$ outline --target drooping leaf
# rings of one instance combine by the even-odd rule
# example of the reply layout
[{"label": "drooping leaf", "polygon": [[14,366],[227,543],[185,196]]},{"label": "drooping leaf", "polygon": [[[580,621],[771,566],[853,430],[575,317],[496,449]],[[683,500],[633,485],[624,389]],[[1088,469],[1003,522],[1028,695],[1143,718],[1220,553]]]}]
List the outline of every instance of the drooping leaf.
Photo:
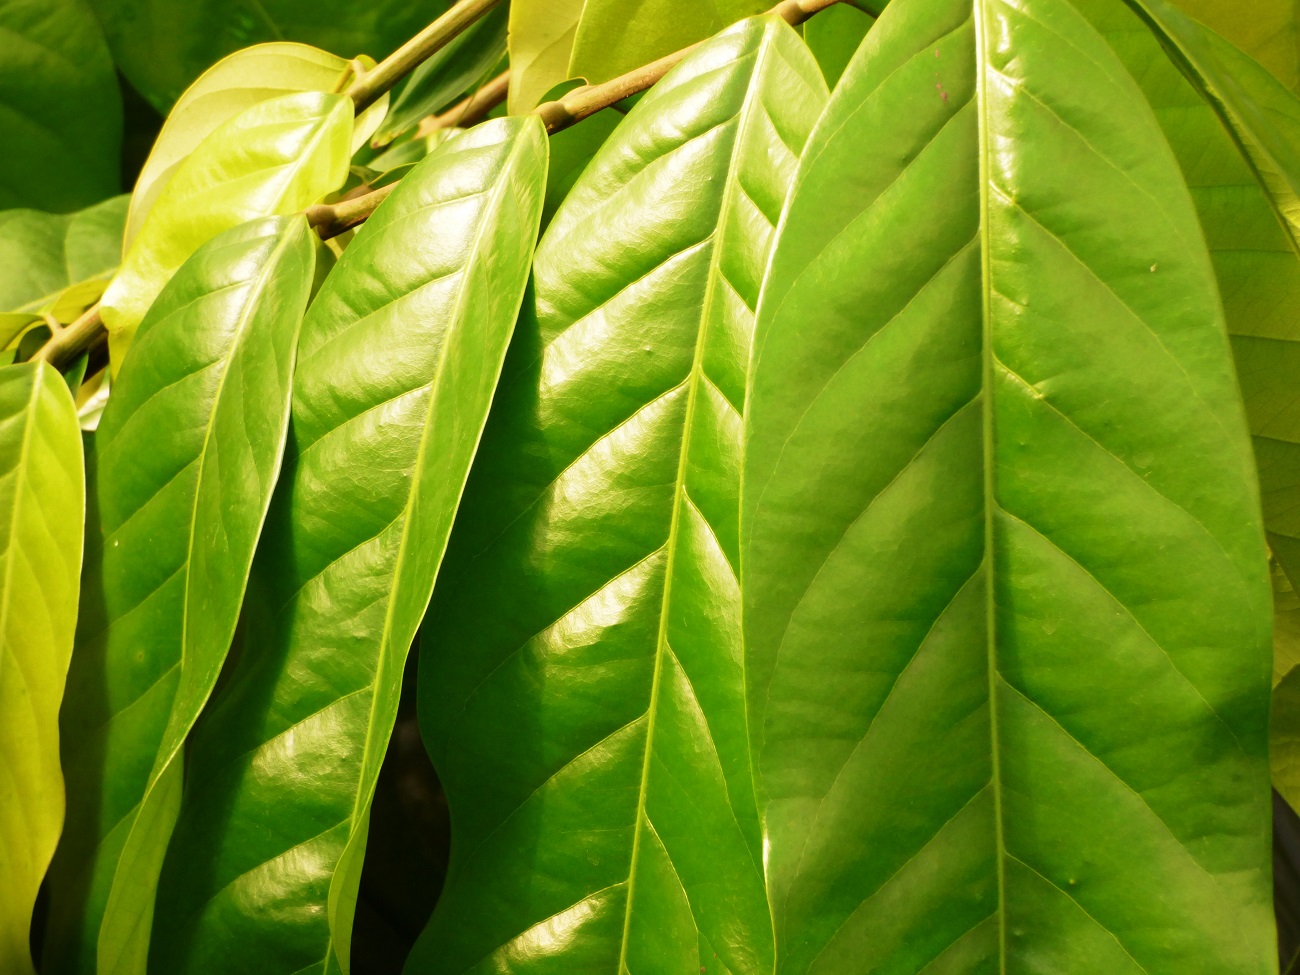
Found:
[{"label": "drooping leaf", "polygon": [[768,249],[799,151],[827,96],[818,65],[792,29],[772,16],[743,21],[694,52],[642,98],[579,179],[551,223],[534,262],[535,295],[527,301],[421,646],[420,723],[456,821],[451,867],[437,908],[406,969],[419,974],[618,972],[693,975],[702,969],[745,975],[771,972],[771,938],[745,728],[737,578],[741,409],[753,313]]},{"label": "drooping leaf", "polygon": [[51,917],[45,944],[46,975],[143,973],[154,885],[179,798],[180,747],[212,688],[234,630],[255,545],[283,452],[296,336],[313,280],[313,242],[304,217],[267,218],[229,230],[196,251],[167,286],[142,324],[132,354],[118,375],[97,432],[99,529],[87,546],[88,570],[62,728],[70,813],[52,877]]},{"label": "drooping leaf", "polygon": [[122,107],[117,81],[104,39],[84,0],[5,0],[0,7],[0,131],[4,133],[4,150],[0,155],[0,209],[23,207],[64,213],[93,204],[120,191],[120,147],[122,132]]},{"label": "drooping leaf", "polygon": [[759,308],[747,429],[741,537],[750,713],[780,975],[841,975],[845,972],[1268,972],[1276,961],[1269,893],[1268,586],[1249,446],[1209,259],[1175,160],[1132,77],[1069,0],[893,0],[848,68],[804,154]]},{"label": "drooping leaf", "polygon": [[506,53],[507,24],[510,4],[499,3],[450,43],[424,62],[413,72],[378,129],[376,138],[377,144],[386,144],[415,125],[426,116],[444,109],[494,71]]},{"label": "drooping leaf", "polygon": [[[182,163],[216,128],[255,104],[282,95],[309,91],[334,92],[350,69],[348,60],[302,43],[279,42],[260,44],[236,52],[207,69],[181,96],[172,109],[135,183],[125,232],[124,247],[129,248],[167,183]],[[352,147],[355,152],[381,122],[387,107],[387,94],[356,119]]]},{"label": "drooping leaf", "polygon": [[297,212],[341,185],[347,177],[352,133],[352,102],[344,95],[302,91],[261,101],[240,112],[212,131],[184,161],[165,185],[102,300],[101,313],[110,334],[114,361],[119,363],[137,326],[166,282],[197,248],[222,231],[260,217]]},{"label": "drooping leaf", "polygon": [[72,400],[59,372],[44,362],[0,367],[0,764],[5,770],[5,784],[0,796],[0,946],[0,971],[14,975],[33,974],[28,944],[33,905],[60,833],[65,807],[58,746],[58,716],[75,628],[85,499],[80,436]]},{"label": "drooping leaf", "polygon": [[508,22],[508,48],[511,71],[507,107],[512,115],[527,113],[537,105],[548,90],[570,78],[568,68],[577,26],[583,10],[584,0],[511,0]]},{"label": "drooping leaf", "polygon": [[834,87],[865,35],[875,21],[874,17],[846,2],[840,2],[818,14],[804,24],[803,33],[805,41],[817,59],[829,87]]},{"label": "drooping leaf", "polygon": [[151,970],[173,973],[252,972],[267,975],[345,970],[369,804],[395,714],[406,652],[426,605],[522,298],[543,196],[547,144],[540,120],[531,116],[487,122],[444,143],[411,172],[359,231],[318,293],[304,324],[294,385],[291,444],[250,589],[258,593],[260,610],[250,615],[246,648],[194,735],[187,792],[160,889]]},{"label": "drooping leaf", "polygon": [[134,86],[164,115],[198,76],[225,56],[259,42],[298,41],[350,58],[358,54],[384,57],[448,9],[448,0],[301,0],[105,0],[89,0],[104,27],[117,64]]},{"label": "drooping leaf", "polygon": [[46,311],[63,323],[69,322],[84,308],[97,301],[120,260],[122,231],[129,197],[119,196],[73,214],[59,215],[30,210],[0,211],[0,347],[6,346],[29,324],[39,320]]},{"label": "drooping leaf", "polygon": [[769,0],[712,0],[706,3],[683,3],[678,0],[585,0],[580,21],[577,27],[569,67],[569,77],[584,77],[592,84],[605,81],[704,39],[736,21],[772,6]]},{"label": "drooping leaf", "polygon": [[1300,8],[1294,0],[1174,0],[1175,5],[1188,15],[1217,33],[1264,65],[1287,87],[1294,91],[1300,86]]}]

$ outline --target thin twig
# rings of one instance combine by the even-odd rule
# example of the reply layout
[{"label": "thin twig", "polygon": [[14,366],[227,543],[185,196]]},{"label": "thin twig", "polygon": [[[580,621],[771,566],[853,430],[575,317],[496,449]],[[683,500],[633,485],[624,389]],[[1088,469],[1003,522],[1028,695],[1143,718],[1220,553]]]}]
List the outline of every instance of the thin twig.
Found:
[{"label": "thin twig", "polygon": [[62,369],[74,362],[79,355],[92,349],[107,334],[100,314],[100,304],[96,303],[69,325],[53,334],[49,340],[37,351],[33,358],[45,360],[57,368]]},{"label": "thin twig", "polygon": [[508,69],[486,83],[471,95],[442,113],[430,115],[421,120],[414,138],[423,138],[438,130],[456,127],[469,127],[483,120],[489,113],[506,99],[509,86],[510,73]]},{"label": "thin twig", "polygon": [[345,93],[353,100],[358,114],[388,91],[400,80],[435,53],[449,43],[502,0],[460,0],[444,14],[371,70],[357,76]]},{"label": "thin twig", "polygon": [[357,197],[332,204],[316,204],[306,209],[305,214],[310,225],[316,229],[322,239],[328,239],[339,235],[365,221],[392,191],[398,185],[398,181],[386,185]]}]

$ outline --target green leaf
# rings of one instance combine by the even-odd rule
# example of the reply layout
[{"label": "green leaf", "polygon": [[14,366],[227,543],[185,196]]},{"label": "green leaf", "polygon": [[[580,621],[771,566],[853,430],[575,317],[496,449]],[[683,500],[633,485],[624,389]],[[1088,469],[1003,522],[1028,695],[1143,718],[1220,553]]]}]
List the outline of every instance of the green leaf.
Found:
[{"label": "green leaf", "polygon": [[27,326],[48,312],[61,322],[69,322],[84,308],[98,300],[108,280],[120,262],[122,230],[129,197],[119,196],[73,214],[59,215],[30,210],[0,211],[0,347],[6,346]]},{"label": "green leaf", "polygon": [[117,65],[130,81],[163,115],[201,73],[224,57],[258,42],[295,41],[338,53],[347,58],[362,53],[382,59],[451,6],[446,0],[363,0],[255,0],[184,0],[89,0],[104,28]]},{"label": "green leaf", "polygon": [[1294,91],[1300,87],[1300,6],[1293,0],[1174,0],[1176,6],[1189,16],[1199,21],[1263,64],[1287,87]]},{"label": "green leaf", "polygon": [[382,145],[390,142],[428,115],[442,110],[489,75],[505,56],[509,4],[500,3],[416,69],[395,99],[377,134],[376,142]]},{"label": "green leaf", "polygon": [[413,170],[358,232],[314,300],[302,332],[294,387],[291,446],[250,589],[261,597],[248,622],[248,645],[194,735],[183,809],[160,886],[151,969],[177,974],[244,969],[272,975],[345,970],[370,799],[395,717],[406,651],[424,612],[522,298],[542,201],[547,142],[539,119],[532,117],[489,121],[444,143]]},{"label": "green leaf", "polygon": [[256,543],[285,443],[295,341],[313,279],[313,236],[302,216],[263,219],[228,231],[196,251],[164,290],[144,321],[99,424],[96,484],[100,526],[87,546],[88,573],[62,728],[70,803],[68,826],[56,859],[44,970],[45,974],[143,972],[154,883],[179,797],[180,747],[212,688],[230,643]]},{"label": "green leaf", "polygon": [[59,372],[45,363],[0,367],[0,763],[5,769],[4,801],[0,806],[0,970],[11,975],[31,975],[33,969],[28,948],[30,919],[39,887],[58,840],[65,807],[58,748],[58,717],[72,645],[82,551],[82,526],[85,500],[80,436],[73,402]]},{"label": "green leaf", "polygon": [[[348,60],[304,44],[280,42],[255,45],[226,57],[204,72],[174,104],[136,182],[126,227],[124,247],[129,248],[162,191],[179,166],[216,128],[255,104],[282,95],[309,91],[334,92],[350,69]],[[387,95],[357,118],[352,143],[353,151],[368,139],[387,111]]]},{"label": "green leaf", "polygon": [[818,66],[793,30],[774,16],[743,21],[690,55],[642,98],[575,184],[538,247],[534,297],[527,301],[423,638],[419,670],[421,727],[456,821],[450,871],[434,916],[406,970],[441,975],[510,971],[511,975],[622,971],[691,975],[701,969],[747,975],[771,972],[771,937],[746,737],[736,568],[741,417],[749,339],[763,268],[799,151],[827,96]]},{"label": "green leaf", "polygon": [[1268,756],[1269,594],[1251,455],[1210,262],[1177,164],[1135,82],[1070,0],[893,0],[848,68],[803,156],[758,313],[745,451],[742,545],[749,703],[780,975],[840,975],[845,972],[1269,972],[1277,960],[1270,901]]},{"label": "green leaf", "polygon": [[117,81],[104,39],[84,0],[5,0],[0,7],[0,119],[5,148],[0,158],[0,209],[22,207],[64,212],[91,205],[120,191],[120,146],[122,134],[122,107]]},{"label": "green leaf", "polygon": [[679,0],[585,0],[575,36],[569,66],[569,77],[584,77],[592,84],[605,81],[706,38],[739,19],[758,13],[771,6],[770,0],[717,0],[684,3]]},{"label": "green leaf", "polygon": [[[602,110],[550,136],[550,156],[545,199],[541,224],[543,231],[548,227],[554,215],[582,173],[622,120],[625,113],[611,107]],[[577,86],[577,83],[558,86],[547,93],[543,101],[557,99]]]},{"label": "green leaf", "polygon": [[302,91],[261,101],[235,115],[208,135],[178,168],[161,193],[102,300],[101,312],[109,332],[114,361],[119,363],[135,329],[164,285],[195,250],[220,232],[259,217],[297,212],[344,183],[348,172],[352,126],[352,102],[344,95]]},{"label": "green leaf", "polygon": [[508,22],[508,47],[511,70],[508,98],[509,113],[516,115],[531,112],[549,89],[570,78],[568,67],[577,26],[583,10],[584,0],[511,0]]},{"label": "green leaf", "polygon": [[816,15],[803,26],[803,34],[805,41],[817,59],[829,88],[835,86],[862,40],[875,21],[874,17],[846,2],[840,2]]}]

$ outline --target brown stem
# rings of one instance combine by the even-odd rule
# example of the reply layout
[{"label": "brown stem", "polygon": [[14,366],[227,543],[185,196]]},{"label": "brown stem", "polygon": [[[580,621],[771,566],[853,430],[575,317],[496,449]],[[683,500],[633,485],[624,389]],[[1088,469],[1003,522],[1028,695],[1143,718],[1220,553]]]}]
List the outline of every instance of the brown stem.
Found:
[{"label": "brown stem", "polygon": [[96,303],[69,325],[54,333],[44,346],[39,349],[33,359],[43,359],[60,370],[72,364],[82,353],[90,351],[106,334],[100,311],[100,305]]},{"label": "brown stem", "polygon": [[331,204],[316,204],[307,208],[305,214],[310,225],[316,229],[323,240],[337,236],[365,221],[375,210],[398,184],[394,182],[356,197]]},{"label": "brown stem", "polygon": [[401,79],[459,35],[502,0],[460,0],[443,15],[381,62],[373,69],[358,76],[345,92],[353,100],[358,114],[388,91]]},{"label": "brown stem", "polygon": [[511,71],[507,69],[460,102],[441,113],[428,116],[421,120],[414,138],[423,138],[435,131],[455,127],[469,127],[483,120],[489,113],[507,98]]},{"label": "brown stem", "polygon": [[[653,62],[604,83],[576,88],[557,100],[542,104],[533,111],[544,120],[548,133],[554,133],[570,126],[632,95],[650,88],[700,44],[696,44],[665,56]],[[783,0],[767,12],[781,17],[793,27],[841,0]]]}]

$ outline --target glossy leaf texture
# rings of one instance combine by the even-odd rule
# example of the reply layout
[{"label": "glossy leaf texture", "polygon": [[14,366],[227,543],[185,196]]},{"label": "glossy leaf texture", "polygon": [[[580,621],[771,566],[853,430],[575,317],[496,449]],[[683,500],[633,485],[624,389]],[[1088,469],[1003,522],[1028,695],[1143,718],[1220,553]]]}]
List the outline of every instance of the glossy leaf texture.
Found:
[{"label": "glossy leaf texture", "polygon": [[313,279],[314,245],[304,217],[267,218],[227,231],[197,251],[165,289],[142,324],[132,354],[124,364],[98,427],[96,489],[100,526],[89,542],[77,644],[62,721],[63,755],[70,797],[68,825],[56,858],[44,966],[46,974],[142,972],[154,883],[179,799],[182,745],[220,670],[234,630],[255,548],[285,443],[295,342]]},{"label": "glossy leaf texture", "polygon": [[[172,108],[137,179],[133,192],[123,247],[129,248],[167,183],[185,159],[220,125],[256,104],[278,96],[300,92],[333,92],[350,69],[348,60],[304,44],[288,42],[261,43],[229,55],[209,68],[183,93]],[[386,95],[356,118],[352,144],[354,150],[371,135],[384,116],[388,104]]]},{"label": "glossy leaf texture", "polygon": [[450,803],[454,827],[449,875],[433,918],[408,962],[407,972],[429,975],[620,972],[646,975],[771,972],[772,946],[746,735],[737,575],[741,410],[753,314],[769,246],[801,146],[827,97],[820,70],[795,32],[776,17],[745,20],[695,51],[641,99],[577,181],[539,244],[535,276],[421,644],[419,710],[423,734]]},{"label": "glossy leaf texture", "polygon": [[128,196],[118,196],[73,214],[62,215],[30,210],[0,211],[0,349],[9,343],[24,327],[48,312],[59,321],[70,322],[80,310],[97,300],[120,262],[122,229],[127,210]]},{"label": "glossy leaf texture", "polygon": [[893,0],[846,71],[803,157],[762,294],[747,423],[741,535],[750,713],[780,975],[839,975],[847,971],[958,973],[1104,972],[1269,973],[1276,962],[1270,894],[1268,773],[1269,591],[1249,445],[1212,272],[1190,197],[1144,97],[1113,52],[1068,0]]},{"label": "glossy leaf texture", "polygon": [[163,115],[200,74],[225,56],[259,42],[301,42],[349,58],[362,54],[378,58],[386,56],[447,9],[448,0],[367,0],[363,3],[347,0],[184,0],[89,0],[107,35],[116,62],[126,77]]},{"label": "glossy leaf texture", "polygon": [[81,441],[73,402],[60,374],[42,362],[0,368],[0,764],[6,772],[0,815],[0,970],[13,975],[32,975],[28,930],[38,890],[59,837],[65,806],[58,747],[58,715],[71,653],[77,606],[85,499]]},{"label": "glossy leaf texture", "polygon": [[0,37],[4,56],[0,63],[0,131],[4,132],[5,151],[0,156],[0,209],[17,207],[63,212],[89,206],[119,191],[122,106],[114,68],[104,38],[84,0],[6,0],[0,7]]},{"label": "glossy leaf texture", "polygon": [[[1291,573],[1288,591],[1300,574],[1300,414],[1293,405],[1296,372],[1300,367],[1300,266],[1295,245],[1248,162],[1209,104],[1167,55],[1146,25],[1119,0],[1079,0],[1079,7],[1104,34],[1142,87],[1177,157],[1196,205],[1218,279],[1254,445],[1262,496],[1265,527],[1279,570]],[[1272,712],[1274,770],[1288,763],[1278,756],[1300,738],[1300,720],[1284,698],[1288,687],[1278,686]],[[1287,656],[1284,632],[1288,627],[1279,608],[1275,643],[1278,662]],[[1283,794],[1300,802],[1300,791],[1288,786],[1285,774],[1274,781]],[[1300,159],[1292,158],[1285,165],[1300,174]],[[1278,98],[1293,98],[1287,92],[1278,92]]]},{"label": "glossy leaf texture", "polygon": [[539,119],[495,119],[454,137],[417,165],[358,232],[315,298],[303,328],[294,387],[290,450],[250,588],[259,605],[249,616],[245,650],[195,733],[181,818],[164,871],[151,962],[152,971],[272,975],[345,970],[371,795],[395,718],[406,652],[427,604],[471,460],[476,449],[525,287],[544,190],[547,142]]},{"label": "glossy leaf texture", "polygon": [[115,361],[119,363],[135,329],[166,282],[196,249],[219,233],[258,217],[296,213],[343,184],[348,172],[352,131],[352,102],[345,95],[303,91],[256,102],[214,129],[188,156],[165,185],[102,300],[101,313],[108,328]]},{"label": "glossy leaf texture", "polygon": [[426,116],[442,110],[486,78],[506,56],[509,3],[499,3],[461,34],[417,67],[394,100],[377,133],[376,144],[384,145],[415,126]]},{"label": "glossy leaf texture", "polygon": [[509,82],[508,107],[511,114],[524,114],[536,107],[550,89],[570,77],[568,68],[577,26],[583,10],[584,0],[511,0],[508,22],[508,48],[511,73]]}]

